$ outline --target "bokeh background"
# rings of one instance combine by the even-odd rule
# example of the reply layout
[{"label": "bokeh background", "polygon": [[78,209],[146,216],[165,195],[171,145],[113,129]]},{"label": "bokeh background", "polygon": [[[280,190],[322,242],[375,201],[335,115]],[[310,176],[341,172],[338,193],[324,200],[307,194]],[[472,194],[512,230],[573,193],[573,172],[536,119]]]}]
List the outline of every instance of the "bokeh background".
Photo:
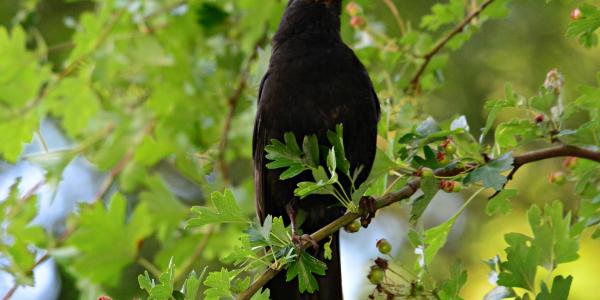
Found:
[{"label": "bokeh background", "polygon": [[[116,120],[117,124],[128,118],[143,124],[130,126],[129,131],[143,131],[147,113],[135,111],[135,99],[147,88],[153,92],[149,101],[165,106],[170,100],[177,105],[154,114],[157,118],[158,137],[154,144],[142,142],[143,151],[159,153],[136,162],[135,170],[126,169],[127,177],[145,173],[137,183],[121,179],[107,181],[116,162],[99,165],[96,153],[78,155],[68,162],[58,180],[39,189],[37,224],[43,225],[48,232],[59,235],[66,227],[68,215],[77,211],[77,203],[94,201],[102,188],[108,189],[104,198],[123,187],[132,199],[137,199],[143,191],[157,192],[148,183],[155,174],[167,189],[170,197],[187,206],[204,203],[206,191],[223,186],[210,171],[197,181],[195,176],[214,165],[203,161],[214,159],[227,106],[226,99],[233,94],[255,42],[263,33],[263,25],[251,19],[268,13],[267,39],[272,36],[283,7],[282,1],[269,0],[175,1],[149,1],[118,1],[135,13],[122,21],[108,43],[88,60],[102,71],[94,73],[98,91],[107,91],[100,99],[102,109],[95,112],[102,117]],[[594,84],[600,61],[600,51],[596,48],[587,49],[565,35],[570,13],[580,2],[574,1],[519,0],[509,3],[511,11],[507,18],[488,22],[461,49],[451,52],[447,66],[442,70],[443,84],[418,98],[417,106],[422,117],[430,115],[439,120],[465,115],[474,134],[478,135],[486,116],[483,106],[486,100],[503,96],[505,83],[510,82],[516,90],[527,95],[535,93],[549,70],[557,68],[565,77],[565,98],[571,101],[579,84]],[[480,299],[493,287],[487,280],[489,269],[482,261],[504,252],[503,234],[512,231],[529,233],[525,213],[531,203],[546,203],[557,199],[574,204],[571,182],[563,186],[548,185],[545,173],[562,168],[558,159],[523,167],[514,183],[521,192],[510,215],[491,218],[484,214],[485,198],[478,199],[460,219],[436,264],[435,274],[445,277],[454,259],[460,258],[468,269],[469,278],[462,294],[465,299]],[[73,60],[71,39],[78,30],[82,14],[99,15],[98,3],[91,1],[46,0],[36,1],[1,0],[0,5],[0,26],[10,29],[19,23],[48,46],[44,63],[57,73]],[[371,227],[356,234],[342,234],[344,289],[347,299],[364,299],[372,288],[365,280],[366,271],[377,254],[375,240],[385,237],[392,242],[395,259],[411,264],[415,257],[406,241],[407,215],[405,207],[398,205],[384,210]],[[118,300],[142,296],[136,276],[144,270],[140,265],[127,265],[117,283],[97,283],[78,276],[77,272],[51,259],[35,269],[35,287],[18,288],[13,299],[91,299],[105,293]],[[270,48],[261,42],[258,57],[247,69],[249,78],[232,125],[229,149],[225,156],[229,169],[230,183],[243,207],[251,214],[253,205],[249,154],[253,115],[258,83],[266,67]],[[45,173],[40,165],[46,158],[28,159],[45,152],[39,138],[33,138],[17,162],[0,162],[0,200],[18,176],[23,178],[19,186],[23,193],[43,179]],[[600,244],[584,237],[578,261],[560,267],[558,271],[575,275],[570,299],[592,299],[590,292],[597,288]],[[161,269],[173,254],[182,261],[193,252],[195,242],[208,233],[200,232],[173,238],[154,237],[145,242],[142,250]],[[73,136],[65,131],[57,117],[47,117],[40,123],[40,132],[50,152],[77,146],[88,131]],[[370,24],[393,38],[401,35],[392,15],[382,0],[359,1]],[[217,270],[221,264],[217,258],[231,249],[236,231],[231,234],[212,235],[211,245],[192,263],[195,269]],[[435,198],[422,221],[426,227],[438,224],[456,212],[465,199],[460,195],[442,194]],[[414,27],[438,0],[393,0],[403,18]],[[369,44],[361,33],[349,26],[349,18],[345,15],[343,23],[344,41],[356,48],[369,68]],[[186,174],[179,157],[169,156],[173,146],[200,153],[193,161],[201,166]],[[11,287],[13,280],[8,274],[0,272],[0,296]],[[115,141],[126,147],[139,145],[133,133]],[[220,11],[200,10],[204,2],[215,3],[230,15],[222,16]],[[137,22],[156,13],[158,22]],[[162,124],[161,119],[179,120],[179,125]],[[162,139],[169,139],[169,146],[160,149]],[[126,35],[132,27],[141,37]],[[31,50],[39,46],[39,41],[29,41]],[[512,118],[509,111],[501,119]],[[128,110],[112,108],[130,106]]]}]

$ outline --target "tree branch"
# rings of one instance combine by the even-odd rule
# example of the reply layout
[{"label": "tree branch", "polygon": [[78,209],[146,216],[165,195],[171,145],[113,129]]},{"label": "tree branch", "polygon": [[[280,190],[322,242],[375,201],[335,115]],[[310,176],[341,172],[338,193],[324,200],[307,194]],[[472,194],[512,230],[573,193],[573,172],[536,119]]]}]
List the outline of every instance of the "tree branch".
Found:
[{"label": "tree branch", "polygon": [[481,14],[485,8],[494,2],[494,0],[487,0],[478,7],[478,8],[473,11],[460,23],[451,31],[435,45],[432,49],[423,56],[424,60],[411,80],[410,85],[410,91],[414,92],[419,90],[421,76],[423,75],[427,67],[433,58],[440,50],[444,48],[447,43],[458,34],[461,33],[470,22]]},{"label": "tree branch", "polygon": [[[512,175],[520,166],[530,163],[551,158],[569,156],[582,158],[592,160],[600,163],[600,152],[593,151],[573,146],[564,145],[530,152],[514,157],[513,168]],[[400,190],[386,194],[376,199],[376,208],[377,210],[403,200],[409,198],[417,192],[420,187],[421,181],[419,177],[410,182]],[[343,227],[360,218],[360,214],[354,213],[346,213],[346,214],[310,235],[314,241],[318,242],[336,232]],[[273,264],[254,281],[250,287],[238,295],[237,300],[248,300],[266,284],[271,279],[282,270],[276,268],[275,264]],[[465,172],[470,172],[476,169],[477,165],[468,165],[464,167],[452,168],[444,168],[438,169],[434,172],[436,176],[444,177],[455,176]],[[302,247],[305,249],[311,246],[310,242],[305,242]]]},{"label": "tree branch", "polygon": [[247,87],[249,77],[250,69],[254,60],[258,58],[258,48],[265,43],[267,39],[268,27],[267,25],[265,28],[264,34],[258,39],[253,47],[253,51],[249,57],[245,67],[241,74],[237,87],[231,96],[227,100],[227,111],[221,135],[221,139],[219,144],[218,161],[222,177],[226,181],[228,181],[229,175],[229,171],[225,157],[225,153],[228,145],[229,135],[235,111],[246,87]]},{"label": "tree branch", "polygon": [[600,163],[600,152],[597,152],[573,146],[565,145],[539,150],[530,152],[514,157],[513,168],[507,177],[508,180],[512,180],[513,176],[520,167],[528,163],[534,162],[551,158],[568,156],[582,158],[598,162]]}]

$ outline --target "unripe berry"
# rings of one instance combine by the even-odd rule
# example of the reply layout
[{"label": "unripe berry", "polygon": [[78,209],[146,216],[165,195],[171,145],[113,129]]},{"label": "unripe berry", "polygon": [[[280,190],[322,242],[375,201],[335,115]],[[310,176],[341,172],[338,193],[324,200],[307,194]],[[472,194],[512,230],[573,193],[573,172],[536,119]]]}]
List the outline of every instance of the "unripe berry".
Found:
[{"label": "unripe berry", "polygon": [[420,171],[421,177],[424,178],[430,178],[434,176],[434,173],[432,169],[427,167],[423,167]]},{"label": "unripe berry", "polygon": [[457,149],[455,144],[452,138],[447,138],[447,139],[443,141],[440,145],[444,150],[445,153],[451,155],[455,153]]},{"label": "unripe berry", "polygon": [[361,7],[355,2],[351,2],[347,4],[346,9],[348,13],[350,16],[354,16],[358,15],[361,11]]},{"label": "unripe berry", "polygon": [[563,160],[563,166],[570,169],[574,169],[574,166],[575,168],[577,162],[577,158],[575,157],[568,157]]},{"label": "unripe berry", "polygon": [[449,162],[449,160],[447,156],[443,153],[438,151],[436,154],[436,157],[439,163],[441,164],[445,164]]},{"label": "unripe berry", "polygon": [[571,11],[570,16],[572,20],[579,20],[577,19],[581,18],[582,14],[581,10],[579,8],[575,8],[575,9]]},{"label": "unripe berry", "polygon": [[367,277],[371,283],[375,285],[379,285],[382,283],[385,276],[385,271],[380,268],[377,266],[372,266],[370,271]]},{"label": "unripe berry", "polygon": [[388,254],[390,253],[392,248],[390,243],[385,239],[381,239],[377,241],[376,245],[380,253],[384,254]]},{"label": "unripe berry", "polygon": [[360,222],[356,220],[351,223],[345,226],[344,228],[347,232],[352,233],[358,232],[361,226]]},{"label": "unripe berry", "polygon": [[358,16],[352,16],[350,23],[351,26],[355,28],[361,28],[365,26],[366,24],[366,22],[362,17]]},{"label": "unripe berry", "polygon": [[565,183],[566,179],[566,177],[564,173],[560,171],[558,171],[552,173],[549,178],[550,183],[560,184],[558,185],[560,185]]},{"label": "unripe berry", "polygon": [[455,181],[454,182],[454,186],[453,184],[452,192],[457,193],[461,191],[463,186],[461,182]]},{"label": "unripe berry", "polygon": [[540,114],[536,116],[535,119],[535,123],[539,124],[539,123],[543,122],[545,118],[544,114]]}]

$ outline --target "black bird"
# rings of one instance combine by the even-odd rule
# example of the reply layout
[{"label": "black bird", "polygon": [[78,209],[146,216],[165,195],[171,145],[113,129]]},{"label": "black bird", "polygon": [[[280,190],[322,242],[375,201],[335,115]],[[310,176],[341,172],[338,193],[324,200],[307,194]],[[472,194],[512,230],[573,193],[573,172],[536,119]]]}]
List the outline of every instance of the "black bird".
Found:
[{"label": "black bird", "polygon": [[[298,182],[313,179],[308,172],[282,182],[279,177],[283,170],[270,170],[266,168],[265,147],[273,139],[283,140],[284,132],[293,132],[300,143],[305,135],[316,134],[320,145],[329,145],[326,135],[328,130],[335,130],[336,124],[343,123],[345,152],[353,170],[363,166],[356,184],[362,183],[367,177],[372,166],[376,150],[377,123],[379,119],[380,111],[378,99],[366,70],[350,48],[343,43],[340,34],[340,17],[342,10],[342,0],[290,0],[273,41],[273,49],[268,70],[261,82],[258,98],[258,108],[254,126],[253,145],[254,175],[257,213],[261,223],[267,215],[280,216],[289,224],[298,210],[306,211],[306,219],[299,229],[304,233],[310,234],[329,223],[344,213],[344,208],[336,205],[338,200],[330,196],[310,196],[300,200],[295,197],[293,192]],[[266,285],[273,299],[342,299],[342,290],[338,233],[335,233],[332,244],[333,260],[323,260],[323,242],[314,255],[327,263],[326,275],[318,277],[319,290],[313,294],[299,294],[297,279],[286,283],[285,272],[280,273]],[[349,185],[346,181],[345,188],[349,190]]]}]

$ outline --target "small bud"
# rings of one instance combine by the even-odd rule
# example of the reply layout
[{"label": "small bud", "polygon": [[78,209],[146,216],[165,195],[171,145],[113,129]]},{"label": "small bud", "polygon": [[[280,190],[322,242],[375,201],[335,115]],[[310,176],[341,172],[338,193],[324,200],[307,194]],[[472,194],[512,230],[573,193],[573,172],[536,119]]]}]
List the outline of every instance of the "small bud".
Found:
[{"label": "small bud", "polygon": [[556,69],[552,69],[547,73],[546,78],[544,82],[544,86],[547,90],[552,91],[557,95],[559,95],[564,85],[564,78],[562,74]]},{"label": "small bud", "polygon": [[540,114],[536,116],[535,119],[535,123],[537,123],[538,124],[543,122],[545,118],[544,114]]},{"label": "small bud", "polygon": [[385,271],[380,268],[377,266],[371,266],[371,269],[367,277],[370,282],[375,285],[379,285],[382,283],[385,276]]},{"label": "small bud", "polygon": [[441,147],[444,149],[445,153],[451,155],[455,153],[457,149],[455,144],[452,138],[448,138],[448,139],[441,143]]},{"label": "small bud", "polygon": [[564,184],[566,180],[566,177],[564,173],[560,171],[556,171],[558,172],[553,172],[549,177],[549,181],[550,183],[554,183],[560,185]]},{"label": "small bud", "polygon": [[344,228],[347,232],[352,233],[358,232],[361,226],[360,222],[356,220],[351,223],[345,226]]},{"label": "small bud", "polygon": [[352,27],[357,28],[357,29],[360,28],[364,27],[366,24],[366,22],[362,17],[358,16],[353,16],[351,19],[350,23]]},{"label": "small bud", "polygon": [[572,169],[576,166],[577,160],[577,158],[575,157],[568,157],[563,160],[563,166],[567,168]]},{"label": "small bud", "polygon": [[581,10],[579,8],[575,8],[575,9],[571,11],[570,16],[572,20],[579,20],[577,19],[581,18],[582,14]]},{"label": "small bud", "polygon": [[376,246],[381,254],[388,254],[390,253],[392,248],[390,243],[385,239],[381,239],[376,242]]},{"label": "small bud", "polygon": [[351,16],[355,16],[359,14],[361,12],[362,8],[355,2],[349,2],[346,7],[346,9],[349,15]]}]

